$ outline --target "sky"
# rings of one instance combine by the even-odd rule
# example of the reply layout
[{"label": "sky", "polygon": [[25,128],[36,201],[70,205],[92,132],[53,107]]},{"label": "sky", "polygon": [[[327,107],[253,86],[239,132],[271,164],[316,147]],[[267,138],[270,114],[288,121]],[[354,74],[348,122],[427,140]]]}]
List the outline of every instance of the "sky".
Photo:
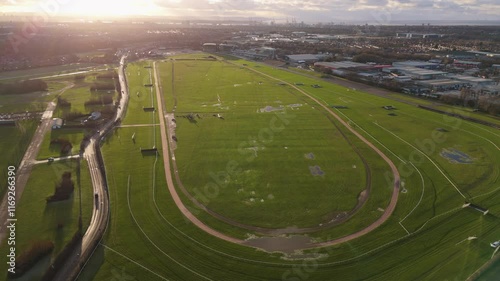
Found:
[{"label": "sky", "polygon": [[489,20],[500,21],[500,0],[0,0],[0,14],[9,15],[20,13],[40,13],[55,17],[60,16],[103,17],[110,16],[157,16],[210,19],[216,18],[223,19],[252,19],[263,18],[280,22],[294,19],[298,22],[303,21],[307,23],[322,22],[349,22],[353,21],[383,24],[389,24],[403,21],[464,21]]}]

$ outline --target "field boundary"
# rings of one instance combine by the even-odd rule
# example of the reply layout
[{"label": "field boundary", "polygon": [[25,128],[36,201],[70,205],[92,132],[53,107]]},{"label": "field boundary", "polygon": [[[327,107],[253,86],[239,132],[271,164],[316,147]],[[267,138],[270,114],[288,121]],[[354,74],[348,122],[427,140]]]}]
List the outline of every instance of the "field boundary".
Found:
[{"label": "field boundary", "polygon": [[[331,246],[346,242],[360,237],[368,233],[377,228],[390,218],[396,207],[400,190],[400,176],[396,166],[389,157],[385,155],[382,151],[365,138],[358,132],[353,129],[350,125],[329,108],[314,97],[296,86],[284,80],[272,76],[251,68],[244,66],[248,70],[255,72],[259,74],[290,86],[315,102],[323,108],[340,122],[345,127],[352,133],[373,150],[388,164],[394,177],[393,187],[393,193],[389,205],[385,210],[382,216],[366,228],[362,230],[341,238],[325,242],[314,244],[317,247],[322,247]],[[224,60],[224,62],[237,66],[237,64]]]},{"label": "field boundary", "polygon": [[[281,69],[287,72],[326,82],[334,85],[338,85],[349,88],[354,86],[357,87],[365,93],[396,101],[407,104],[413,106],[419,106],[419,104],[415,102],[411,102],[397,97],[391,97],[392,94],[403,95],[403,94],[385,89],[350,80],[344,78],[333,76],[326,78],[317,77],[306,73],[301,73],[288,68],[281,67]],[[434,111],[437,113],[448,115],[475,123],[481,124],[493,128],[500,129],[500,125],[486,121],[474,118],[468,119],[469,117],[459,114],[449,115],[451,113],[437,109],[429,108],[430,111]],[[475,122],[476,119],[480,122]],[[272,66],[268,64],[264,65]],[[493,126],[487,125],[492,124]]]},{"label": "field boundary", "polygon": [[170,279],[166,279],[166,278],[153,271],[137,262],[119,252],[104,244],[101,243],[99,244],[108,250],[118,255],[142,268],[155,275],[158,277],[163,280],[170,281]]},{"label": "field boundary", "polygon": [[228,236],[211,228],[202,222],[188,210],[180,198],[176,190],[174,185],[170,167],[169,140],[167,133],[165,121],[166,117],[166,112],[163,106],[163,100],[159,84],[160,82],[156,66],[156,62],[153,63],[157,98],[158,110],[162,141],[162,150],[164,162],[164,167],[167,185],[168,188],[174,202],[185,217],[195,225],[207,233],[231,243],[242,244],[243,240]]},{"label": "field boundary", "polygon": [[436,168],[448,181],[464,199],[468,199],[467,198],[459,189],[456,185],[441,169],[429,156],[416,147],[400,137],[376,122],[373,122],[374,124],[384,130],[400,140],[410,146],[417,151],[427,158]]},{"label": "field boundary", "polygon": [[[390,158],[360,134],[349,126],[344,120],[323,104],[309,94],[285,81],[263,73],[256,70],[250,69],[250,70],[262,75],[286,84],[297,90],[304,95],[308,97],[322,107],[357,137],[366,144],[373,150],[388,164],[392,171],[394,178],[393,184],[394,188],[389,205],[385,210],[382,216],[366,228],[354,233],[334,240],[312,244],[312,248],[323,247],[335,245],[358,238],[372,231],[385,222],[391,215],[395,209],[398,199],[400,184],[400,175],[395,165]],[[163,148],[164,165],[168,188],[175,203],[184,216],[194,224],[207,233],[226,241],[238,244],[242,244],[243,241],[223,234],[211,228],[202,222],[191,213],[186,207],[180,198],[174,186],[170,166],[169,144],[168,146],[169,139],[167,135],[165,124],[166,112],[162,103],[163,101],[160,89],[160,82],[155,61],[153,65],[156,83],[157,95],[158,111],[160,115],[160,124]],[[232,65],[237,65],[226,61],[222,61]]]},{"label": "field boundary", "polygon": [[472,122],[491,127],[496,129],[500,129],[500,126],[490,122],[481,120],[475,118],[469,117],[454,113],[452,113],[437,109],[422,105],[417,105],[417,107],[427,110],[446,115],[462,119],[468,121]]}]

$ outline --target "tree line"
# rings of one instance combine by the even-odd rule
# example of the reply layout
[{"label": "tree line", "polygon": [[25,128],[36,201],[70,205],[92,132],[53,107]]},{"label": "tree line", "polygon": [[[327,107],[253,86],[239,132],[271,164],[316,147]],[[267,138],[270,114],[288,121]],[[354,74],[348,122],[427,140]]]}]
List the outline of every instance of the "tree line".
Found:
[{"label": "tree line", "polygon": [[0,95],[10,95],[25,94],[40,91],[47,91],[48,87],[47,83],[45,81],[38,79],[28,80],[13,83],[3,84],[0,83]]}]

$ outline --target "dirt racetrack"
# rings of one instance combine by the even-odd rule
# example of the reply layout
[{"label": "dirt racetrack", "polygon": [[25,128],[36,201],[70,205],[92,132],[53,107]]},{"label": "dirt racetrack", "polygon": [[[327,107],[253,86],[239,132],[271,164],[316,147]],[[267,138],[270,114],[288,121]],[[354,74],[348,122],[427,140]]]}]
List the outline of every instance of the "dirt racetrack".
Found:
[{"label": "dirt racetrack", "polygon": [[[276,78],[251,68],[245,67],[249,70],[257,73],[290,86],[320,105],[346,128],[378,154],[390,167],[394,178],[393,187],[393,191],[390,202],[381,217],[366,228],[338,239],[317,243],[312,243],[304,247],[295,249],[296,250],[307,248],[326,247],[346,242],[360,237],[372,231],[384,223],[392,214],[397,204],[400,187],[400,176],[395,164],[385,154],[369,141],[350,126],[333,111],[314,97],[292,84]],[[246,241],[228,236],[211,228],[202,222],[194,215],[189,211],[180,198],[174,185],[170,167],[169,141],[171,136],[168,137],[166,124],[167,114],[163,105],[163,99],[158,72],[155,61],[154,66],[154,74],[156,82],[156,87],[158,106],[158,111],[160,115],[160,122],[165,172],[168,189],[175,203],[179,209],[188,220],[207,233],[213,236],[224,240],[228,242],[245,245]],[[234,65],[241,66],[230,62],[226,62]]]}]

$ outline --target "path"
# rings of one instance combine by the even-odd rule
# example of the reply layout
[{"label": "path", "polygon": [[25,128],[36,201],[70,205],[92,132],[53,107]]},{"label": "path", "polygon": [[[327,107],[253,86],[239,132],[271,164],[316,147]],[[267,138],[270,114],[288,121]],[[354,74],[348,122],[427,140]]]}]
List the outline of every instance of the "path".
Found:
[{"label": "path", "polygon": [[[80,158],[80,155],[78,154],[74,155],[71,155],[59,157],[54,157],[52,161],[52,162],[63,161],[63,160],[76,159]],[[46,160],[37,160],[30,162],[35,165],[47,163],[51,163],[50,162],[47,158]]]},{"label": "path", "polygon": [[[246,68],[259,74],[281,82],[285,83],[311,99],[321,106],[347,129],[377,153],[390,167],[394,177],[393,192],[390,203],[384,212],[382,216],[368,227],[357,232],[338,239],[333,240],[320,243],[311,244],[311,248],[316,247],[324,247],[343,243],[360,237],[370,232],[378,227],[386,221],[392,214],[397,204],[400,186],[400,175],[394,163],[380,150],[355,130],[328,107],[312,96],[299,88],[287,82],[250,68]],[[202,230],[211,235],[232,243],[243,244],[246,242],[226,235],[215,230],[206,225],[190,212],[183,203],[178,194],[173,182],[170,166],[169,142],[170,138],[167,134],[166,125],[167,113],[163,107],[163,98],[160,84],[160,80],[157,72],[156,61],[153,66],[156,83],[158,106],[160,117],[160,126],[162,139],[165,174],[169,191],[175,203],[186,218]]]},{"label": "path", "polygon": [[[16,171],[16,201],[18,205],[27,183],[32,170],[33,164],[38,154],[45,135],[51,128],[53,111],[55,110],[56,106],[55,102],[50,102],[42,117],[41,122],[34,134],[30,144],[28,147],[20,164]],[[0,207],[0,246],[6,237],[7,215],[7,192],[2,200]]]},{"label": "path", "polygon": [[140,127],[148,127],[159,126],[159,124],[135,124],[133,125],[121,125],[116,127],[119,128],[123,128]]},{"label": "path", "polygon": [[[27,149],[19,166],[16,172],[16,202],[19,203],[32,170],[32,168],[35,163],[42,143],[45,135],[51,128],[53,111],[56,109],[56,103],[50,101],[46,109],[43,113],[41,118],[41,122],[34,134],[30,144]],[[7,212],[2,212],[3,210],[7,210],[7,192],[1,201],[0,208],[0,246],[6,236]],[[71,83],[62,89],[56,92],[58,96],[75,85]]]},{"label": "path", "polygon": [[[254,69],[247,67],[245,68],[248,69],[266,77],[286,84],[303,94],[315,102],[323,108],[346,128],[374,151],[390,166],[393,176],[394,176],[393,189],[391,200],[381,217],[366,228],[357,232],[341,238],[321,243],[314,244],[315,247],[323,247],[335,245],[349,241],[360,237],[372,231],[384,223],[392,214],[396,207],[400,190],[400,176],[395,164],[392,162],[393,161],[374,145],[354,129],[351,126],[328,107],[322,103],[317,99],[296,86],[286,81],[274,77]],[[227,62],[234,65],[240,66],[234,63]]]},{"label": "path", "polygon": [[185,217],[199,228],[211,235],[229,242],[238,244],[242,244],[244,240],[242,240],[228,236],[211,228],[203,223],[186,208],[179,196],[175,188],[170,168],[169,141],[166,128],[165,120],[167,115],[163,105],[163,96],[159,86],[160,80],[157,71],[156,62],[154,62],[153,67],[154,71],[158,108],[160,123],[162,146],[162,150],[164,162],[164,166],[167,185],[172,198],[179,209]]},{"label": "path", "polygon": [[[448,104],[442,103],[435,99],[431,100],[432,104],[426,105],[418,102],[396,97],[399,95],[403,95],[403,94],[382,88],[365,84],[360,82],[352,81],[347,79],[334,76],[330,76],[327,78],[322,78],[305,73],[299,72],[289,68],[280,67],[281,70],[318,80],[321,80],[331,84],[339,85],[348,88],[354,88],[359,91],[378,96],[413,106],[423,106],[440,111],[448,111],[445,109],[440,109],[437,107],[442,106],[449,107],[449,112],[453,108]],[[499,124],[500,119],[492,115],[488,115],[493,119],[491,121],[487,121],[470,116],[472,119],[467,119],[469,116],[456,112],[454,112],[455,117],[479,124],[491,127],[492,128],[498,129],[500,125]],[[419,98],[422,102],[427,101],[431,101],[428,99]],[[446,114],[443,112],[437,112],[440,114]],[[488,122],[483,124],[482,121]]]}]

